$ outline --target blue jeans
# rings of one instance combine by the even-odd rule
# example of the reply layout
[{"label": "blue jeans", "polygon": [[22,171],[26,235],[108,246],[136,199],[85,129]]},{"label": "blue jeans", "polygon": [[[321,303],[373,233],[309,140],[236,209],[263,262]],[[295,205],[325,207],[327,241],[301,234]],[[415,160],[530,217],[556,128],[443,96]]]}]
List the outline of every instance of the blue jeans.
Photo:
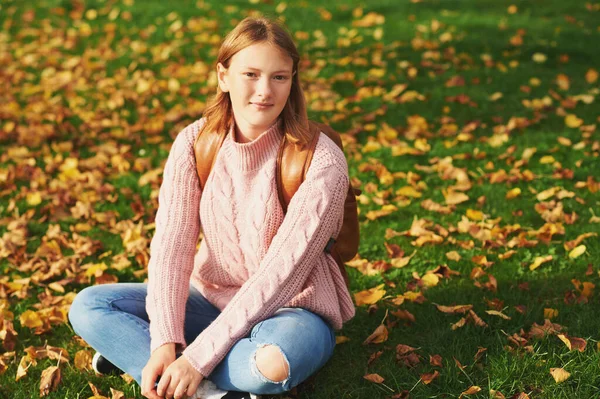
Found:
[{"label": "blue jeans", "polygon": [[[318,315],[302,308],[281,308],[271,317],[256,324],[247,336],[235,343],[226,356],[207,378],[216,384],[218,388],[229,391],[243,391],[258,394],[278,394],[289,390],[301,383],[323,366],[332,355],[335,345],[335,334],[330,325]],[[91,286],[84,289],[75,297],[69,312],[69,319],[75,332],[83,338],[89,345],[122,370],[130,375],[141,385],[141,373],[150,357],[149,319],[145,307],[147,283],[117,283]],[[220,314],[220,310],[211,304],[200,292],[190,285],[190,293],[187,303],[184,329],[185,339],[188,345]],[[255,363],[254,355],[258,348],[266,345],[276,345],[290,364],[288,378],[280,382],[271,381],[260,373]]]}]

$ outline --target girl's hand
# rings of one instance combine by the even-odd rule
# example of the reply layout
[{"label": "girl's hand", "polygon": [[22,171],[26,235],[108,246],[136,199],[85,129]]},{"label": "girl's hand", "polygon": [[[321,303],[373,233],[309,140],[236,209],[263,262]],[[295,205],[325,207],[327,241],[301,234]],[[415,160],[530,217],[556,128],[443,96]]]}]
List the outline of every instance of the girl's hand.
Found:
[{"label": "girl's hand", "polygon": [[162,399],[161,396],[157,395],[155,385],[157,378],[166,370],[168,366],[176,360],[175,343],[169,343],[157,348],[152,354],[146,365],[142,371],[142,375],[141,394],[145,397],[151,399]]},{"label": "girl's hand", "polygon": [[169,398],[181,399],[192,396],[196,391],[204,376],[195,369],[187,360],[184,356],[180,356],[177,360],[170,364],[160,379],[157,389],[157,394],[162,397]]}]

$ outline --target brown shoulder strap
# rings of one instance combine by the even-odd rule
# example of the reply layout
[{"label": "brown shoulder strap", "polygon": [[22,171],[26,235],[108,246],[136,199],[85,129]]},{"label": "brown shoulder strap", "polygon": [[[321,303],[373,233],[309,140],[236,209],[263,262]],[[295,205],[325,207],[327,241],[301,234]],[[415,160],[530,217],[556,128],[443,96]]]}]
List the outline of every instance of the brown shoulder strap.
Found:
[{"label": "brown shoulder strap", "polygon": [[200,130],[196,138],[194,145],[194,149],[197,171],[200,182],[200,188],[203,189],[216,159],[216,156],[227,134],[227,131],[221,132],[209,132]]},{"label": "brown shoulder strap", "polygon": [[319,136],[319,129],[311,122],[309,122],[312,136],[310,143],[302,148],[288,141],[284,133],[279,149],[276,165],[276,178],[279,200],[284,212],[287,213],[287,208],[292,197],[296,192],[304,179],[312,158]]}]

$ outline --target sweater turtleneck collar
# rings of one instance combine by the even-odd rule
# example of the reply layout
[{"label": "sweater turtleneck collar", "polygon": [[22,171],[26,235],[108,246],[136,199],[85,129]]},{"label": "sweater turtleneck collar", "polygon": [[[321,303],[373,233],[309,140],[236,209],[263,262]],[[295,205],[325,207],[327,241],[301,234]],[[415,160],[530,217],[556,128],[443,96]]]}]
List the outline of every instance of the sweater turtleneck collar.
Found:
[{"label": "sweater turtleneck collar", "polygon": [[232,123],[224,143],[223,148],[227,156],[226,162],[234,165],[244,171],[249,171],[258,169],[267,160],[273,157],[273,152],[277,153],[282,136],[281,130],[282,126],[282,122],[279,117],[270,127],[256,138],[250,142],[242,143],[235,141],[235,122]]}]

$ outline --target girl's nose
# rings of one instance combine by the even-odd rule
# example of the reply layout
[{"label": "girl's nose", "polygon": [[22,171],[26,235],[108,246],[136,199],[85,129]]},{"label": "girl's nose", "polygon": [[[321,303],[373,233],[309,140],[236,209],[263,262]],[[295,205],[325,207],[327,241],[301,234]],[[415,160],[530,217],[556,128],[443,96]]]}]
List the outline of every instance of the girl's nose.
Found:
[{"label": "girl's nose", "polygon": [[267,99],[271,96],[272,92],[272,88],[271,86],[272,82],[271,79],[267,78],[261,78],[258,83],[257,88],[258,93],[257,94],[265,99]]}]

